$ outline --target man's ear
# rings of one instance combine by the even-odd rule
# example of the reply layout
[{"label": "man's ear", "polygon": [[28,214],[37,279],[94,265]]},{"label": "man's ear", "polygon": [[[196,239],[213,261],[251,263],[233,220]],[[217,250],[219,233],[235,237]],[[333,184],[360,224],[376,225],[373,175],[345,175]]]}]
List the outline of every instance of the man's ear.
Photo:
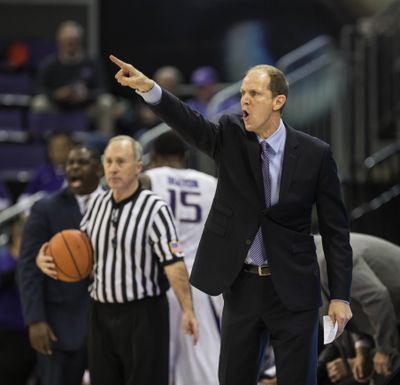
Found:
[{"label": "man's ear", "polygon": [[140,160],[137,164],[137,171],[139,175],[142,171],[143,169],[143,162],[141,161]]},{"label": "man's ear", "polygon": [[284,105],[286,101],[286,96],[284,95],[277,95],[274,100],[273,107],[274,111],[277,111],[281,109]]},{"label": "man's ear", "polygon": [[151,190],[151,181],[148,175],[144,174],[140,174],[139,176],[139,180],[143,188]]}]

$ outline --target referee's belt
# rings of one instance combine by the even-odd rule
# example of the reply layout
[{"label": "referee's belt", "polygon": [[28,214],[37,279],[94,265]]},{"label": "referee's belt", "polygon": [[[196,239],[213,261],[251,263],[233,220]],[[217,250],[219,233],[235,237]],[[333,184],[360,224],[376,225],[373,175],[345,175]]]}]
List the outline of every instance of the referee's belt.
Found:
[{"label": "referee's belt", "polygon": [[250,273],[255,274],[259,276],[270,276],[271,274],[271,272],[269,266],[257,266],[249,264],[244,264],[243,267],[243,271],[247,273]]}]

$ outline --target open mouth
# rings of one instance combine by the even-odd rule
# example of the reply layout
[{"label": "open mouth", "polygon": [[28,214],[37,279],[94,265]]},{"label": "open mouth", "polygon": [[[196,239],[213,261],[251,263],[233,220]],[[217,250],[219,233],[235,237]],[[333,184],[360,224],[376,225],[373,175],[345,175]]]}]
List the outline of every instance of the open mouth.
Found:
[{"label": "open mouth", "polygon": [[247,119],[249,116],[249,115],[248,111],[244,110],[242,112],[243,119]]},{"label": "open mouth", "polygon": [[82,179],[80,177],[76,176],[71,176],[73,177],[69,177],[69,184],[72,188],[77,189],[75,188],[80,188],[82,185]]}]

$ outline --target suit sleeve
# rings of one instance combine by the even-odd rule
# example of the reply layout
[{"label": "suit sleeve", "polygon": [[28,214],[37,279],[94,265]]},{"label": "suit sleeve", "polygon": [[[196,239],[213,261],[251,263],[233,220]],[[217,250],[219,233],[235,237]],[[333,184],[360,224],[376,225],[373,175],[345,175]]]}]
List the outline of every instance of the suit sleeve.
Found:
[{"label": "suit sleeve", "polygon": [[329,147],[327,146],[323,156],[318,183],[316,201],[318,219],[325,257],[327,264],[327,271],[330,293],[332,299],[337,299],[350,300],[350,294],[352,270],[352,251],[349,240],[349,226],[347,214],[342,198],[340,182],[337,173],[337,167]]},{"label": "suit sleeve", "polygon": [[31,212],[25,225],[22,237],[19,263],[18,270],[19,285],[22,305],[25,322],[28,325],[35,322],[41,321],[45,321],[46,317],[44,303],[44,275],[36,265],[35,260],[40,248],[44,242],[48,241],[50,232],[46,211],[44,208],[43,201],[39,201],[32,208]]},{"label": "suit sleeve", "polygon": [[163,90],[161,100],[158,104],[149,106],[162,120],[174,130],[188,143],[194,147],[205,153],[217,161],[219,151],[219,147],[221,140],[221,129],[220,125],[212,123],[206,119],[198,112],[194,110],[174,96]]},{"label": "suit sleeve", "polygon": [[389,354],[396,350],[398,341],[397,340],[396,317],[394,307],[387,289],[368,265],[364,259],[362,257],[355,259],[353,271],[352,296],[355,301],[360,304],[363,312],[367,317],[372,327],[374,339],[377,351],[382,353]]}]

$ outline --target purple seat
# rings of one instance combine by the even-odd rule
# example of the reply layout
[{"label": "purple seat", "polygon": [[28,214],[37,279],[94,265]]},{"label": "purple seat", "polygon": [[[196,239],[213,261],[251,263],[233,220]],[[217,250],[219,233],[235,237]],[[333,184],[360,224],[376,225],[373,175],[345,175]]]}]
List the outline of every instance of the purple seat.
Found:
[{"label": "purple seat", "polygon": [[33,144],[21,144],[0,142],[0,152],[1,156],[0,167],[0,179],[7,180],[21,180],[23,181],[28,180],[31,175],[37,167],[44,163],[46,159],[46,152],[44,144],[35,143]]},{"label": "purple seat", "polygon": [[89,122],[87,117],[84,112],[35,112],[31,111],[29,114],[28,123],[28,129],[34,136],[43,137],[55,132],[59,131],[72,133],[75,132],[87,131],[89,127]]},{"label": "purple seat", "polygon": [[19,110],[13,110],[9,109],[11,110],[0,110],[0,130],[23,130],[22,116],[22,112]]},{"label": "purple seat", "polygon": [[30,95],[31,91],[31,77],[27,74],[0,74],[0,93],[3,94],[26,95]]},{"label": "purple seat", "polygon": [[46,57],[57,52],[57,48],[55,42],[52,40],[49,41],[40,39],[40,40],[33,39],[35,40],[28,41],[29,46],[31,51],[30,64],[32,68],[36,70],[40,65]]}]

